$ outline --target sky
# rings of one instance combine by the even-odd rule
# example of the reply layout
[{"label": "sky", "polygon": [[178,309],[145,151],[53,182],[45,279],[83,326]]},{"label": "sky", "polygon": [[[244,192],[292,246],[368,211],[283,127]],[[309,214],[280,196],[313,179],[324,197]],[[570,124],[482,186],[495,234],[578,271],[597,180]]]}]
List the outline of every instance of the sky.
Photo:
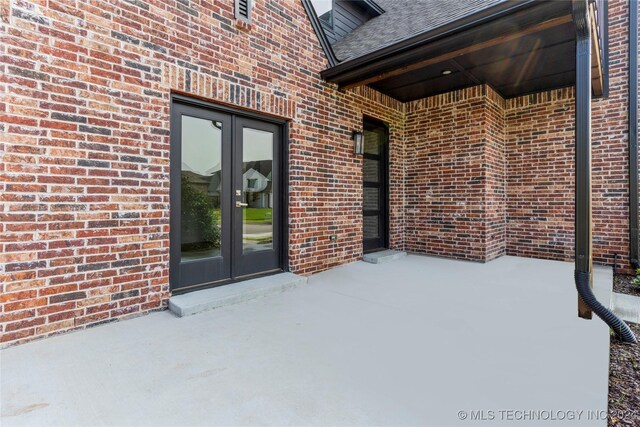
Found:
[{"label": "sky", "polygon": [[320,16],[332,9],[332,0],[312,0],[312,4],[314,7],[318,16]]}]

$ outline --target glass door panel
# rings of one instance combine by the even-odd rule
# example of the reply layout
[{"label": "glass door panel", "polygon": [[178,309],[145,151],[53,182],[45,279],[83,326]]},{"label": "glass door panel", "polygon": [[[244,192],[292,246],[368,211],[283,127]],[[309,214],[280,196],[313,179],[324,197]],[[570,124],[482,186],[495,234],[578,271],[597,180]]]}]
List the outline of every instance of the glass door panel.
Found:
[{"label": "glass door panel", "polygon": [[379,236],[379,220],[378,215],[363,215],[363,229],[364,239],[377,239]]},{"label": "glass door panel", "polygon": [[229,280],[231,273],[231,211],[230,202],[231,174],[230,170],[231,150],[232,119],[230,115],[217,112],[182,103],[173,103],[171,111],[171,150],[170,163],[171,177],[170,200],[170,282],[172,291]]},{"label": "glass door panel", "polygon": [[388,185],[387,170],[387,129],[383,124],[366,120],[364,124],[363,184],[363,252],[369,252],[383,249],[387,247],[387,189]]},{"label": "glass door panel", "polygon": [[183,115],[182,119],[181,176],[180,184],[181,200],[180,232],[181,242],[181,260],[185,261],[221,256],[221,230],[223,226],[221,216],[222,168],[222,122]]},{"label": "glass door panel", "polygon": [[376,159],[364,158],[363,161],[363,181],[378,183],[380,178],[380,161]]},{"label": "glass door panel", "polygon": [[280,233],[281,227],[280,223],[282,196],[279,155],[281,135],[281,126],[253,119],[236,117],[235,122],[234,159],[234,193],[235,219],[233,249],[234,255],[232,269],[234,276],[243,276],[281,269]]},{"label": "glass door panel", "polygon": [[273,156],[274,134],[270,132],[249,128],[244,128],[242,142],[242,181],[243,185],[242,194],[242,247],[243,253],[273,249]]}]

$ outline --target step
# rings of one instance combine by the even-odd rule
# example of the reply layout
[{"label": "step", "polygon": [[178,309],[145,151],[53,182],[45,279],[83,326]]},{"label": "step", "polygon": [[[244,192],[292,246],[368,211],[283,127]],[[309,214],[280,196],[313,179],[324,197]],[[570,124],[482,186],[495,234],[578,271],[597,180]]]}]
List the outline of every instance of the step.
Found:
[{"label": "step", "polygon": [[610,266],[594,265],[593,268],[593,292],[598,301],[604,306],[612,310],[613,304],[613,270]]},{"label": "step", "polygon": [[618,293],[613,293],[613,311],[623,320],[634,323],[640,323],[640,297]]},{"label": "step", "polygon": [[194,314],[244,302],[271,294],[282,292],[293,287],[307,283],[307,278],[291,273],[281,273],[273,275],[257,278],[231,284],[174,296],[169,299],[169,310],[179,317],[189,316]]},{"label": "step", "polygon": [[385,263],[398,259],[407,255],[406,252],[393,250],[385,250],[383,251],[376,252],[365,254],[362,261],[375,264]]}]

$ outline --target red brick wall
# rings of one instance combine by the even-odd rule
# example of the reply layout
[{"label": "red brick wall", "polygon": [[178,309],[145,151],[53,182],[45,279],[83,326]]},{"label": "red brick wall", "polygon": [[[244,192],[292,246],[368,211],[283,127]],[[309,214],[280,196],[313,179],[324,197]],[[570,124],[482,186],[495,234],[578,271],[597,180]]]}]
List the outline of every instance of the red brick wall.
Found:
[{"label": "red brick wall", "polygon": [[[407,104],[406,143],[406,247],[409,251],[486,261],[504,254],[569,261],[574,258],[574,90],[569,88],[504,100],[488,88],[484,96],[478,87],[433,97]],[[628,260],[628,74],[628,3],[621,1],[610,2],[610,93],[608,98],[593,100],[593,238],[594,262],[612,266],[615,253],[622,271],[630,272]]]},{"label": "red brick wall", "polygon": [[[475,88],[437,96],[407,104],[406,143],[406,248],[411,251],[485,261],[503,254],[572,261],[574,252],[574,90],[569,88],[504,100],[488,88],[484,97]],[[628,258],[628,69],[628,1],[610,1],[609,12],[610,36],[610,91],[608,99],[595,99],[592,104],[593,150],[593,240],[594,262],[612,266],[615,253],[622,271],[630,272]]]},{"label": "red brick wall", "polygon": [[487,234],[486,239],[485,260],[490,260],[506,254],[506,162],[505,131],[506,126],[504,113],[505,101],[488,86],[486,90],[484,147],[485,153],[486,174],[485,191],[485,205]]},{"label": "red brick wall", "polygon": [[573,260],[574,219],[574,110],[573,89],[562,89],[508,100],[505,113],[506,125],[507,181],[507,255],[566,260]]},{"label": "red brick wall", "polygon": [[[292,140],[290,147],[290,243],[289,257],[293,272],[301,274],[309,274],[360,259],[362,254],[362,157],[353,155],[352,129],[362,129],[362,116],[366,115],[380,119],[389,125],[390,139],[390,188],[392,208],[390,214],[390,247],[401,249],[403,245],[402,225],[403,217],[403,171],[402,158],[404,137],[403,116],[400,104],[377,94],[370,88],[360,88],[349,94],[315,99],[319,94],[304,97],[304,108],[299,108],[301,127],[296,120],[291,123],[290,131]],[[329,241],[329,234],[338,234],[336,243]],[[379,99],[381,103],[369,101]]]},{"label": "red brick wall", "polygon": [[[0,108],[1,160],[0,333],[5,344],[113,320],[165,307],[168,296],[169,138],[170,92],[176,91],[290,119],[290,263],[294,272],[307,274],[358,259],[361,255],[361,158],[352,154],[351,131],[362,127],[363,113],[389,123],[391,140],[392,246],[402,248],[402,203],[403,113],[400,103],[366,88],[343,94],[321,80],[318,73],[328,66],[300,1],[256,1],[250,31],[236,29],[232,1],[121,0],[115,4],[105,0],[69,2],[62,0],[13,0],[0,7]],[[338,234],[337,242],[329,242],[329,234]]]},{"label": "red brick wall", "polygon": [[610,89],[608,98],[595,100],[592,104],[593,185],[593,249],[596,262],[612,265],[615,253],[619,255],[619,264],[629,270],[629,235],[628,208],[629,204],[628,145],[628,85],[629,77],[628,70],[629,40],[628,28],[629,2],[625,0],[609,1],[609,63]]},{"label": "red brick wall", "polygon": [[406,163],[405,190],[406,204],[405,225],[405,246],[408,251],[451,257],[486,261],[504,253],[504,157],[502,100],[487,86],[478,86],[412,102],[406,105]]},{"label": "red brick wall", "polygon": [[[506,113],[507,133],[508,254],[571,261],[574,255],[574,93],[571,88],[508,100]],[[592,139],[593,247],[594,262],[613,266],[615,253],[619,255],[618,264],[622,271],[630,273],[629,261],[628,122],[628,17],[629,3],[621,0],[609,1],[609,26],[610,84],[609,97],[592,101]]]}]

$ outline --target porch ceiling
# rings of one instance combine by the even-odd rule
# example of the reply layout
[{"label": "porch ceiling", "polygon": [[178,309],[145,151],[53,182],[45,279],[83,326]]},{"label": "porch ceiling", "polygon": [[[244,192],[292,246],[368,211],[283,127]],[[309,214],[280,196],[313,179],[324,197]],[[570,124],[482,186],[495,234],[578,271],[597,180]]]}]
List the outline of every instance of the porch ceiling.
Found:
[{"label": "porch ceiling", "polygon": [[[529,6],[495,19],[429,42],[389,54],[385,57],[367,59],[357,58],[362,62],[357,68],[345,62],[322,73],[327,80],[338,84],[345,89],[362,85],[368,85],[379,91],[403,102],[411,101],[462,88],[487,83],[506,98],[573,85],[575,81],[575,28],[571,16],[571,2],[552,2],[534,2]],[[598,62],[594,61],[594,81],[599,81],[601,75]],[[595,94],[599,95],[596,88],[601,86],[594,83]],[[451,71],[449,75],[442,75],[445,70]]]}]

